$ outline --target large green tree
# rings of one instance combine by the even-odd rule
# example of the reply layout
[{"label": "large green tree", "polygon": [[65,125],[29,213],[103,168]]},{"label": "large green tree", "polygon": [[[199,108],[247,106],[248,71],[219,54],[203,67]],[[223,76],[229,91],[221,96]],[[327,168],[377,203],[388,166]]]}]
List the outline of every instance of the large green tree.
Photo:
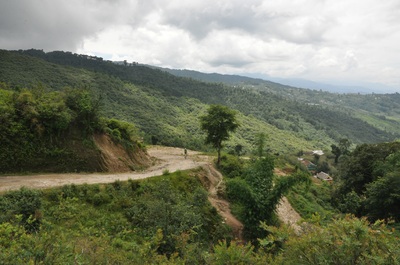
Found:
[{"label": "large green tree", "polygon": [[226,197],[235,205],[236,209],[240,209],[237,215],[244,224],[244,234],[247,239],[255,241],[266,232],[259,226],[260,221],[268,223],[272,223],[274,218],[274,214],[281,198],[291,190],[296,184],[303,183],[308,183],[310,180],[308,174],[297,172],[289,176],[282,176],[278,177],[274,176],[274,160],[272,156],[266,155],[265,157],[252,161],[241,176],[226,180]]},{"label": "large green tree", "polygon": [[356,147],[343,162],[340,168],[338,179],[335,183],[336,187],[333,196],[333,201],[341,211],[366,216],[372,220],[394,218],[397,222],[400,211],[399,205],[400,201],[400,190],[399,186],[400,182],[400,142],[393,142],[392,143],[364,144]]},{"label": "large green tree", "polygon": [[206,143],[210,144],[217,149],[218,154],[217,165],[219,166],[221,158],[221,150],[223,146],[222,143],[229,139],[230,133],[235,131],[239,125],[236,118],[236,111],[232,110],[225,106],[219,105],[211,105],[208,110],[206,115],[200,117],[201,125],[201,129],[207,132]]},{"label": "large green tree", "polygon": [[336,155],[335,156],[335,164],[339,163],[338,162],[338,160],[341,155],[348,155],[349,153],[349,149],[351,145],[351,144],[350,140],[349,140],[345,138],[339,140],[339,145],[337,146],[333,144],[331,146],[332,150],[332,154]]}]

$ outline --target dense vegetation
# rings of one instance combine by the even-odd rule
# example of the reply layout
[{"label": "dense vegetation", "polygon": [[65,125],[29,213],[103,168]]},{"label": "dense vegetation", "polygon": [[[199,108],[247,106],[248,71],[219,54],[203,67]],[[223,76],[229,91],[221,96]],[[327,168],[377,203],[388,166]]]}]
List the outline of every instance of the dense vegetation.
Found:
[{"label": "dense vegetation", "polygon": [[367,144],[358,145],[356,149],[347,156],[343,157],[340,163],[340,168],[334,196],[334,201],[338,208],[345,212],[349,212],[361,216],[366,216],[372,221],[380,219],[392,220],[396,222],[400,222],[400,159],[400,142],[391,142],[393,143]]},{"label": "dense vegetation", "polygon": [[[2,213],[0,221],[0,263],[5,264],[72,264],[76,263],[91,264],[97,263],[122,264],[314,264],[399,264],[400,252],[399,240],[381,221],[371,225],[364,219],[358,219],[349,216],[337,219],[325,224],[320,223],[318,216],[312,216],[303,227],[303,232],[299,235],[284,226],[279,227],[256,224],[259,230],[257,246],[232,240],[229,231],[207,199],[207,193],[196,176],[202,172],[196,170],[191,172],[178,172],[140,181],[115,182],[107,185],[68,185],[50,190],[36,191],[24,189],[7,193],[0,197],[0,209]],[[266,201],[270,196],[260,193],[265,184],[260,187],[247,186],[252,194],[253,203],[264,203],[270,209]],[[248,218],[266,218],[254,213],[265,214],[265,210],[252,205],[253,213],[248,212]],[[251,166],[247,170],[255,170],[263,164],[270,166],[269,159],[260,159],[255,167]],[[258,177],[257,181],[266,182]]]},{"label": "dense vegetation", "polygon": [[155,263],[170,262],[182,256],[188,261],[203,261],[202,252],[208,249],[209,245],[229,236],[229,231],[222,223],[214,208],[208,203],[207,194],[194,174],[186,172],[177,173],[141,181],[116,182],[106,185],[84,185],[80,186],[70,185],[51,190],[35,191],[24,189],[7,193],[0,198],[0,209],[3,213],[0,222],[0,264],[26,264],[32,262],[50,264],[98,263],[124,264]]},{"label": "dense vegetation", "polygon": [[[339,94],[307,89],[303,89],[287,86],[264,80],[234,75],[206,74],[194,71],[169,69],[161,69],[175,75],[201,81],[228,84],[237,87],[254,89],[267,92],[281,97],[291,101],[295,101],[301,103],[305,103],[311,106],[325,107],[335,110],[343,110],[348,115],[352,114],[364,121],[380,129],[391,133],[398,134],[399,125],[400,103],[400,93],[390,94],[371,94],[367,95],[355,94]],[[363,143],[363,141],[355,141],[359,143]],[[354,141],[353,137],[351,140]]]},{"label": "dense vegetation", "polygon": [[[147,142],[204,149],[200,117],[206,117],[207,104],[222,104],[234,109],[239,127],[226,144],[226,149],[231,155],[222,155],[219,168],[227,178],[219,193],[232,203],[232,211],[244,224],[244,242],[237,242],[207,199],[207,194],[198,178],[201,169],[165,175],[141,181],[115,182],[108,185],[70,185],[59,188],[39,191],[24,189],[0,195],[0,264],[110,263],[115,264],[346,264],[400,264],[399,233],[394,229],[400,221],[400,142],[387,142],[399,137],[399,95],[341,95],[292,88],[260,80],[227,77],[231,85],[199,82],[191,78],[181,78],[138,64],[117,64],[93,57],[62,52],[45,53],[37,50],[14,52],[0,51],[0,172],[102,170],[100,161],[92,158],[100,155],[92,140],[93,134],[104,133],[130,150],[140,147],[137,139],[144,138]],[[333,185],[310,178],[308,170],[299,164],[295,156],[288,158],[286,154],[303,154],[303,150],[312,148],[332,149],[327,156],[309,155],[318,170],[329,172],[334,178]],[[298,234],[279,222],[274,212],[282,195],[286,195],[305,220]],[[274,171],[276,164],[287,169],[288,176],[275,176]],[[250,159],[240,158],[243,153],[250,154]]]},{"label": "dense vegetation", "polygon": [[123,144],[130,152],[139,147],[137,140],[139,136],[133,125],[111,119],[102,119],[99,114],[100,100],[92,95],[88,89],[67,89],[60,91],[47,92],[44,87],[39,85],[29,89],[10,90],[5,84],[1,84],[0,93],[0,172],[57,172],[86,171],[101,171],[105,170],[100,154],[93,141],[93,134],[107,133],[118,143]]},{"label": "dense vegetation", "polygon": [[[309,176],[303,173],[297,172],[291,176],[283,177],[276,177],[273,172],[274,168],[274,163],[273,158],[269,156],[260,158],[251,162],[239,164],[228,160],[236,160],[230,157],[225,155],[222,167],[223,170],[232,176],[232,171],[237,175],[231,178],[226,181],[226,197],[234,204],[235,214],[241,219],[245,226],[245,234],[248,239],[253,241],[262,236],[264,233],[259,225],[260,221],[268,222],[269,224],[274,223],[275,218],[275,210],[281,198],[295,185],[299,183],[307,183],[309,180]],[[233,167],[234,163],[238,166]]]},{"label": "dense vegetation", "polygon": [[[89,86],[96,95],[101,95],[103,105],[102,114],[109,118],[115,118],[135,123],[142,132],[147,142],[168,145],[189,147],[195,149],[203,148],[203,137],[198,122],[198,116],[204,113],[208,104],[222,104],[239,111],[238,119],[242,126],[227,145],[233,150],[235,146],[241,145],[246,152],[250,151],[257,133],[266,132],[271,138],[269,148],[275,152],[296,152],[303,149],[325,149],[342,138],[348,138],[354,143],[389,141],[398,137],[399,122],[396,118],[396,108],[389,108],[390,104],[383,106],[386,98],[395,103],[397,95],[378,96],[371,104],[374,110],[378,108],[387,112],[373,114],[365,111],[367,102],[372,101],[363,97],[357,104],[353,104],[352,95],[337,95],[297,89],[258,80],[251,80],[241,85],[229,85],[200,82],[190,78],[177,77],[160,70],[137,64],[118,65],[100,58],[61,52],[45,53],[39,49],[15,52],[0,51],[2,61],[0,79],[14,87],[28,87],[38,82],[51,89],[60,90],[65,86]],[[352,106],[364,106],[356,111],[345,106],[340,101]]]}]

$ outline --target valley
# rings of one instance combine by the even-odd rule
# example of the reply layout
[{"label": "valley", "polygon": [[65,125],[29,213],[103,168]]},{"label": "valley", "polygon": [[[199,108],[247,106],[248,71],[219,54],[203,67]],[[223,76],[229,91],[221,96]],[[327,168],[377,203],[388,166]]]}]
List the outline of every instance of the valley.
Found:
[{"label": "valley", "polygon": [[[400,94],[339,94],[287,86],[265,80],[230,75],[206,74],[192,71],[164,69],[137,63],[115,63],[98,57],[60,51],[50,52],[32,49],[13,51],[0,50],[0,248],[0,263],[9,264],[95,264],[294,264],[306,260],[303,264],[338,264],[337,260],[350,264],[399,264],[400,168]],[[332,177],[329,182],[312,177],[321,171]],[[222,111],[212,117],[212,110]]]}]

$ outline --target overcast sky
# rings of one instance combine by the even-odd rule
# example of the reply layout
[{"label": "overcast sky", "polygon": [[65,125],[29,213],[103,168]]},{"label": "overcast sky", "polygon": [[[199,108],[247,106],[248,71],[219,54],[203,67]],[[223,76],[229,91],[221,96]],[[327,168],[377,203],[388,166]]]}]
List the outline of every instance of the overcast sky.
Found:
[{"label": "overcast sky", "polygon": [[394,0],[190,0],[5,0],[0,0],[0,49],[22,49],[35,48],[47,51],[60,50],[100,56],[106,59],[132,61],[166,67],[232,74],[257,74],[287,78],[301,78],[323,82],[376,82],[400,88],[400,0]]}]

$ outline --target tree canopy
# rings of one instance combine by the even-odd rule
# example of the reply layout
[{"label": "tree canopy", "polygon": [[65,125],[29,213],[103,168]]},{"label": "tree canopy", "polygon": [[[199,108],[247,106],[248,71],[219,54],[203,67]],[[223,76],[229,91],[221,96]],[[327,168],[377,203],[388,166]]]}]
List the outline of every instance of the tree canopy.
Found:
[{"label": "tree canopy", "polygon": [[201,125],[201,129],[207,132],[206,143],[211,145],[217,149],[218,154],[217,165],[221,164],[220,163],[221,157],[222,142],[228,140],[231,132],[233,132],[237,129],[239,125],[236,119],[236,111],[232,110],[225,106],[219,105],[211,105],[208,110],[206,115],[200,117]]},{"label": "tree canopy", "polygon": [[383,143],[370,145],[364,144],[357,147],[344,161],[340,162],[340,175],[336,185],[336,189],[334,194],[333,199],[341,211],[354,213],[354,214],[367,216],[372,220],[393,218],[395,221],[399,221],[400,207],[400,190],[399,186],[400,182],[400,166],[399,162],[400,154],[400,142],[393,142],[391,143]]}]

